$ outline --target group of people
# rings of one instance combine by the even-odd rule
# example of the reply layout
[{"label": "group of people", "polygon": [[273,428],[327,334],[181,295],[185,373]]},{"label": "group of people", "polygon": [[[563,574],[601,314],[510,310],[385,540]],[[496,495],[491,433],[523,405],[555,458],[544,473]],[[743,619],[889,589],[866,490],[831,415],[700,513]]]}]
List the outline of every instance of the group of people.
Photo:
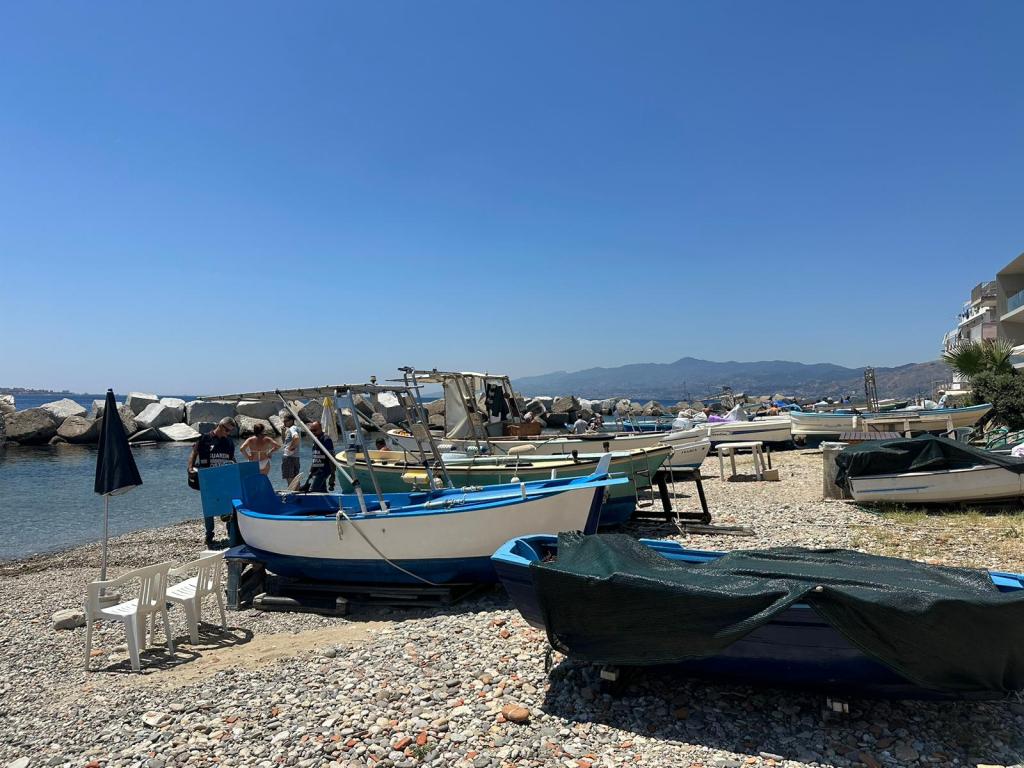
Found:
[{"label": "group of people", "polygon": [[[246,461],[258,462],[261,474],[269,475],[271,468],[271,458],[278,449],[282,451],[281,477],[290,488],[300,473],[301,433],[292,414],[288,413],[283,417],[284,431],[281,442],[266,434],[265,424],[258,422],[253,426],[253,433],[238,448]],[[232,436],[238,428],[234,418],[227,417],[220,420],[213,430],[201,436],[193,445],[188,461],[188,485],[199,490],[199,470],[235,463],[235,445]],[[327,453],[314,443],[310,468],[305,483],[298,489],[304,492],[326,492],[335,488],[332,458],[334,453],[333,441],[324,432],[321,423],[316,420],[308,425],[309,430],[325,448]],[[204,517],[206,547],[211,549],[214,544],[214,517]]]}]

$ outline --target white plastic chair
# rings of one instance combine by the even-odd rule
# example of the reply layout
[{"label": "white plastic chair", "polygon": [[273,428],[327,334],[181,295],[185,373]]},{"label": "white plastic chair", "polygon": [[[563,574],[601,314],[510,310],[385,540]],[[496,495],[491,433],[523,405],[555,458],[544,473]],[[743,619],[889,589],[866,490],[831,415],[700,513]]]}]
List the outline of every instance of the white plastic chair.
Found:
[{"label": "white plastic chair", "polygon": [[202,556],[193,561],[172,569],[169,574],[176,577],[195,571],[196,575],[169,587],[166,594],[168,601],[182,605],[186,615],[191,643],[195,644],[199,642],[198,626],[201,620],[202,601],[209,596],[215,596],[220,612],[222,629],[227,630],[227,626],[222,581],[224,558],[224,552],[214,552]]},{"label": "white plastic chair", "polygon": [[[169,572],[174,563],[169,561],[130,571],[114,579],[89,582],[85,609],[87,624],[87,631],[85,651],[85,666],[88,671],[91,657],[93,622],[103,620],[120,621],[125,628],[132,669],[140,672],[140,648],[146,648],[147,619],[150,620],[150,642],[155,636],[156,614],[161,614],[168,651],[173,655],[174,649],[167,609],[166,595]],[[103,591],[138,579],[140,585],[138,598],[111,606],[102,605],[100,598]]]}]

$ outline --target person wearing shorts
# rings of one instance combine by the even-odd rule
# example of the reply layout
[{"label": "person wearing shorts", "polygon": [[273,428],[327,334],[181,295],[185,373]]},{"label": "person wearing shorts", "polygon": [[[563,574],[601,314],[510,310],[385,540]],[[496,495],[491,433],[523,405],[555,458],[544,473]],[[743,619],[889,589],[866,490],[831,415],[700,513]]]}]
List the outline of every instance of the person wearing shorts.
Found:
[{"label": "person wearing shorts", "polygon": [[301,442],[301,434],[291,413],[287,413],[283,418],[284,429],[282,456],[282,477],[285,482],[290,484],[300,471],[299,453]]}]

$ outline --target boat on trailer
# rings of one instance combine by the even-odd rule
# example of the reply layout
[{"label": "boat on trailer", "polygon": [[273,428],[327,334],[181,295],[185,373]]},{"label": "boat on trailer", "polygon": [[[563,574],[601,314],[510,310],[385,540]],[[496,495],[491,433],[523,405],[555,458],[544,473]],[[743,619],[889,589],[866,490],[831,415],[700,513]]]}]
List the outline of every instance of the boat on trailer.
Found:
[{"label": "boat on trailer", "polygon": [[[673,659],[662,658],[643,664],[692,676],[733,683],[817,689],[825,692],[880,697],[930,699],[994,699],[1013,695],[1001,686],[1017,691],[1024,685],[1024,667],[1019,667],[1019,651],[1011,640],[1001,648],[1017,655],[1016,662],[1010,658],[1005,676],[993,684],[953,689],[920,686],[859,647],[824,618],[814,606],[798,600],[718,652],[707,656]],[[522,617],[532,626],[549,631],[535,568],[558,561],[560,536],[539,534],[509,540],[492,557],[498,576]],[[1024,598],[1024,575],[992,571],[986,573],[993,594],[1003,595],[1014,604],[999,616],[1005,637],[1020,637],[1024,620]],[[725,553],[688,549],[673,541],[639,539],[650,560],[682,567],[698,567],[723,557]],[[643,629],[622,629],[618,617],[603,612],[592,620],[606,623],[605,631],[629,636],[620,640],[635,653],[643,651]],[[594,600],[601,600],[605,588],[613,592],[634,578],[627,572],[614,574],[609,581],[589,579],[586,587]],[[686,623],[687,596],[673,593],[665,604]],[[951,653],[945,663],[955,666],[959,655]],[[956,680],[958,669],[942,670]],[[586,635],[589,631],[584,621],[578,632]],[[811,590],[829,589],[827,584]],[[708,610],[706,603],[695,610]]]}]

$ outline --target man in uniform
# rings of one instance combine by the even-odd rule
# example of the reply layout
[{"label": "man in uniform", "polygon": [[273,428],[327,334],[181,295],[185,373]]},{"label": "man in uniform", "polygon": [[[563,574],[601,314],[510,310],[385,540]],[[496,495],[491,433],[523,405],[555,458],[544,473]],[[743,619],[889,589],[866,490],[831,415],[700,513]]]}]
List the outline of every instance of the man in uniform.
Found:
[{"label": "man in uniform", "polygon": [[[194,487],[198,488],[198,469],[216,467],[235,462],[235,446],[231,436],[237,426],[232,418],[224,417],[212,431],[203,435],[193,444],[188,463],[190,478],[196,480]],[[204,516],[205,534],[205,546],[210,550],[214,545],[214,517]]]},{"label": "man in uniform", "polygon": [[[327,492],[329,483],[332,491],[334,487],[334,465],[328,456],[314,442],[311,465],[308,478],[303,488],[303,492]],[[334,450],[333,441],[323,431],[319,421],[314,421],[309,424],[309,430],[333,457]]]}]

